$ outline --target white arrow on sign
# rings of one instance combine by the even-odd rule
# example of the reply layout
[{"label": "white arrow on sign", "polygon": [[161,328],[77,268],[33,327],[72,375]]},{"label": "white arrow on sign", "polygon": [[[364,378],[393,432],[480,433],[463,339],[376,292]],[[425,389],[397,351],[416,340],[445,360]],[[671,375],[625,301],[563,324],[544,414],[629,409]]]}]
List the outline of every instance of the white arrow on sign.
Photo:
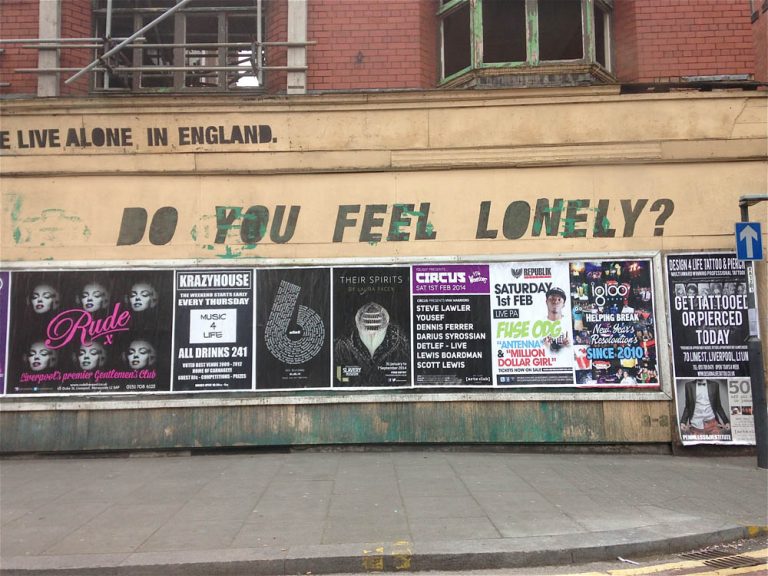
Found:
[{"label": "white arrow on sign", "polygon": [[745,243],[746,249],[746,256],[749,260],[753,258],[753,246],[758,240],[758,234],[756,230],[751,226],[745,226],[741,231],[739,235],[739,240]]}]

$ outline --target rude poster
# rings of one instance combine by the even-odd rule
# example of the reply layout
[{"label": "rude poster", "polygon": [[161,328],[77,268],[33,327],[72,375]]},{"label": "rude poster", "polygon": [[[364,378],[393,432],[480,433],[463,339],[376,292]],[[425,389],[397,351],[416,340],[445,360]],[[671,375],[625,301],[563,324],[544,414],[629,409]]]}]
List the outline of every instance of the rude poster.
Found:
[{"label": "rude poster", "polygon": [[170,390],[172,306],[172,272],[159,270],[132,270],[128,271],[98,271],[28,272],[14,273],[10,324],[12,333],[19,336],[11,339],[8,394],[31,393],[153,392]]},{"label": "rude poster", "polygon": [[746,265],[731,253],[668,254],[666,261],[677,410],[680,435],[683,444],[755,444],[755,438],[748,351],[746,340],[749,334]]},{"label": "rude poster", "polygon": [[234,270],[212,270],[178,271],[176,275],[176,285],[175,390],[215,391],[220,390],[243,390],[252,388],[253,360],[253,270],[238,269]]},{"label": "rude poster", "polygon": [[263,270],[257,271],[257,376],[256,387],[266,389],[279,388],[321,388],[330,386],[330,294],[331,272],[329,268],[318,268],[304,269],[285,269]]}]

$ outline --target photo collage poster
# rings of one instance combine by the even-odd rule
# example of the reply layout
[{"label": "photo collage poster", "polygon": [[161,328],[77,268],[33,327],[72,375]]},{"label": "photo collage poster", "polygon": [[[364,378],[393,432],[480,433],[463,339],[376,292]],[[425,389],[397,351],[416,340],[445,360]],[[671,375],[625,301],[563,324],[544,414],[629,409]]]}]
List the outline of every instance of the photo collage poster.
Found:
[{"label": "photo collage poster", "polygon": [[[8,304],[5,308],[9,333],[17,335],[5,345],[5,394],[135,393],[406,388],[549,388],[659,388],[655,335],[651,260],[552,261],[276,268],[28,271],[0,272]],[[748,412],[751,408],[742,402],[738,409]]]},{"label": "photo collage poster", "polygon": [[693,253],[668,255],[666,259],[668,296],[670,303],[670,318],[678,423],[682,444],[755,444],[755,436],[748,349],[746,341],[749,334],[746,265],[731,253]]},{"label": "photo collage poster", "polygon": [[659,387],[651,268],[648,260],[627,260],[623,261],[570,262],[570,295],[573,301],[572,308],[574,339],[575,378],[578,385],[585,387]]}]

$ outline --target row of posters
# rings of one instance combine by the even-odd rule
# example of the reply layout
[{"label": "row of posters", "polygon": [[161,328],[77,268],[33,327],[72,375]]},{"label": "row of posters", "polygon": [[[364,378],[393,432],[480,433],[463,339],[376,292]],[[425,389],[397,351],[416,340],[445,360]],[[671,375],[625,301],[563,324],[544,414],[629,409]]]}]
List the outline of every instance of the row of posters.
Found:
[{"label": "row of posters", "polygon": [[0,273],[1,331],[3,394],[111,393],[410,387],[659,388],[651,261],[647,260],[567,261],[356,267],[261,269],[57,271]]},{"label": "row of posters", "polygon": [[732,254],[713,253],[667,255],[667,280],[673,348],[673,358],[678,424],[683,444],[756,444],[747,341],[749,335],[748,316],[749,307],[745,263]]}]

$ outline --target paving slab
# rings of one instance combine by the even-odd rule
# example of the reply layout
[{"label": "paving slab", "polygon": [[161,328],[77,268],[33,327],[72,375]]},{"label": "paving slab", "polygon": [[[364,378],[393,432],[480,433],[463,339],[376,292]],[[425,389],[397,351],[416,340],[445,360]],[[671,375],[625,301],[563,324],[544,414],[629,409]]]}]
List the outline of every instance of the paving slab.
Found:
[{"label": "paving slab", "polygon": [[217,454],[163,457],[43,458],[0,460],[0,570],[4,576],[62,576],[241,575],[315,574],[389,570],[471,570],[579,563],[625,556],[673,552],[765,533],[768,529],[768,471],[757,469],[754,457],[683,457],[637,454],[526,454],[474,451],[376,452],[321,452]]}]

